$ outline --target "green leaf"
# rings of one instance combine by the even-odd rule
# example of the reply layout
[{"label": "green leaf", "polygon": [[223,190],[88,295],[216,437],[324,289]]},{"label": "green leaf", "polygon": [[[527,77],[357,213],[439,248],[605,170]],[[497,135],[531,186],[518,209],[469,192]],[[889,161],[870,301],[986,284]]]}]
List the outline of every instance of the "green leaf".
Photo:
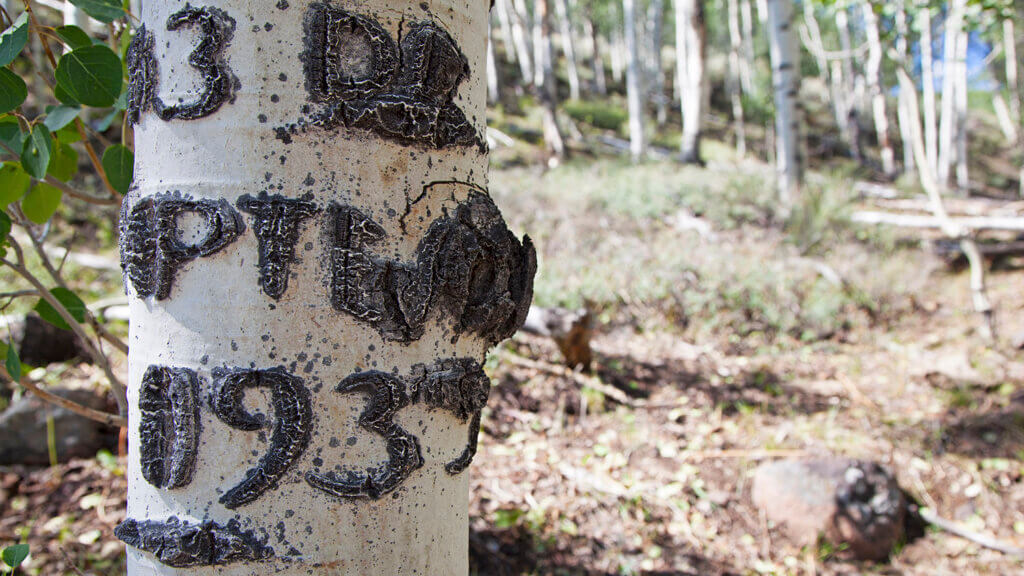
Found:
[{"label": "green leaf", "polygon": [[130,149],[122,145],[112,145],[105,150],[102,159],[102,165],[112,186],[122,195],[126,195],[133,180],[134,156]]},{"label": "green leaf", "polygon": [[87,33],[77,26],[71,25],[67,25],[56,28],[56,33],[65,43],[72,50],[93,45],[94,43]]},{"label": "green leaf", "polygon": [[45,224],[55,212],[59,205],[62,197],[61,190],[51,185],[40,182],[21,200],[21,208],[26,217],[33,222],[37,224]]},{"label": "green leaf", "polygon": [[121,92],[123,82],[121,60],[111,49],[102,44],[72,50],[61,57],[55,73],[57,84],[68,96],[85,105],[96,107],[110,107],[116,102]]},{"label": "green leaf", "polygon": [[[68,312],[76,321],[80,323],[85,321],[86,304],[73,292],[65,288],[59,287],[55,287],[50,291],[56,300],[61,303]],[[59,328],[66,330],[72,329],[60,314],[44,299],[40,298],[34,309],[41,318]]]},{"label": "green leaf", "polygon": [[49,131],[44,125],[37,124],[27,138],[22,149],[21,162],[27,173],[40,180],[44,178],[48,169],[53,150],[53,141]]},{"label": "green leaf", "polygon": [[0,68],[0,113],[6,113],[20,106],[25,100],[27,96],[27,87],[23,80],[9,69],[5,68]]},{"label": "green leaf", "polygon": [[[6,354],[5,363],[5,367],[12,380],[16,382],[21,381],[21,363],[18,354],[13,345],[8,344]],[[18,566],[24,560],[24,556],[27,556],[27,546],[25,546],[25,554],[20,559],[12,553],[9,557],[8,551],[13,547],[5,548],[2,553],[4,563],[13,568]]]},{"label": "green leaf", "polygon": [[80,112],[80,108],[76,106],[70,106],[63,105],[59,106],[47,106],[47,116],[43,123],[51,132],[55,132],[66,126],[74,120]]},{"label": "green leaf", "polygon": [[80,8],[95,19],[105,23],[111,22],[126,15],[119,0],[70,0],[72,4]]},{"label": "green leaf", "polygon": [[31,184],[31,178],[22,168],[19,163],[11,162],[4,162],[0,168],[0,210],[13,202],[20,200],[28,191]]},{"label": "green leaf", "polygon": [[12,228],[12,222],[9,216],[4,212],[0,211],[0,246],[4,245],[9,234]]},{"label": "green leaf", "polygon": [[0,143],[16,151],[21,150],[23,146],[24,138],[20,125],[14,117],[9,116],[0,118]]},{"label": "green leaf", "polygon": [[28,16],[27,13],[23,13],[18,19],[0,35],[0,66],[6,66],[12,62],[21,52],[28,40],[29,32]]},{"label": "green leaf", "polygon": [[81,134],[73,124],[70,124],[56,132],[55,136],[58,142],[69,144],[80,141],[82,139]]},{"label": "green leaf", "polygon": [[56,147],[48,170],[48,174],[63,182],[69,182],[78,170],[78,154],[76,150],[69,145],[64,143],[59,143]]},{"label": "green leaf", "polygon": [[54,95],[57,100],[63,104],[69,106],[80,106],[81,104],[65,90],[62,86],[58,84],[54,88]]}]

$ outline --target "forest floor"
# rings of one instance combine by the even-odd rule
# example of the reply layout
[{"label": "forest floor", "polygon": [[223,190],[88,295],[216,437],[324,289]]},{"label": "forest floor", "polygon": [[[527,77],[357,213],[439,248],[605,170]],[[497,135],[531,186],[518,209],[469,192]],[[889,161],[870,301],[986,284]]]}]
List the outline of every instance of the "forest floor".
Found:
[{"label": "forest floor", "polygon": [[[519,163],[514,154],[498,150],[491,191],[516,233],[530,233],[539,247],[538,305],[591,308],[596,319],[593,374],[603,386],[616,387],[630,399],[623,403],[552,368],[561,362],[556,346],[544,338],[517,334],[487,364],[495,385],[485,419],[479,454],[471,470],[471,565],[478,574],[999,574],[1024,573],[1024,562],[931,528],[898,546],[888,563],[861,564],[844,561],[834,546],[793,546],[750,502],[750,473],[761,462],[786,457],[837,455],[878,460],[892,470],[907,493],[922,506],[975,532],[1024,546],[1024,354],[1008,344],[1024,327],[1024,262],[1007,260],[993,267],[990,283],[1001,339],[991,345],[979,335],[979,319],[971,312],[967,274],[931,253],[920,232],[858,228],[847,217],[857,203],[852,174],[812,175],[805,199],[786,227],[773,212],[770,166],[722,157],[699,169],[664,161],[635,166],[619,161],[578,159],[548,172]],[[8,469],[0,473],[0,543],[25,539],[34,550],[27,571],[40,574],[115,574],[123,571],[124,550],[111,534],[125,506],[123,461],[106,455],[47,469]],[[92,379],[88,366],[65,373]],[[529,368],[508,359],[529,359]]]}]

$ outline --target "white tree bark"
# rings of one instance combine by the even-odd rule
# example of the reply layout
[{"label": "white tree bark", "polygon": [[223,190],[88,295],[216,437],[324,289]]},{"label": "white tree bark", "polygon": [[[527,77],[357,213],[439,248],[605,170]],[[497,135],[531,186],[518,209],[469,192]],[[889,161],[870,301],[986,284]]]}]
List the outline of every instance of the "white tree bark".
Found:
[{"label": "white tree bark", "polygon": [[566,60],[567,74],[571,99],[576,100],[580,99],[580,84],[574,35],[571,16],[566,0],[554,0],[559,21],[562,49]]},{"label": "white tree bark", "polygon": [[943,45],[943,73],[941,115],[939,127],[939,139],[938,162],[936,174],[940,186],[945,187],[949,184],[949,179],[956,159],[957,97],[958,66],[956,62],[959,42],[963,27],[963,18],[967,0],[951,0],[950,8],[946,18]]},{"label": "white tree bark", "polygon": [[1011,15],[1003,20],[1003,40],[1006,83],[1009,93],[1009,110],[1013,121],[1019,125],[1024,119],[1021,115],[1021,97],[1018,76],[1018,69],[1019,65],[1017,61],[1016,39],[1014,19]]},{"label": "white tree bark", "polygon": [[634,0],[623,0],[623,12],[626,65],[628,110],[629,114],[630,144],[630,149],[633,160],[638,161],[646,155],[646,140],[644,130],[644,121],[643,98],[641,86],[639,52],[636,30],[636,17]]},{"label": "white tree bark", "polygon": [[[612,77],[614,83],[619,84],[623,81],[626,66],[626,62],[629,57],[622,34],[623,26],[613,25],[610,41],[610,61]],[[613,23],[618,20],[619,12],[616,8],[618,4],[614,2],[610,5],[612,14],[611,20]]]},{"label": "white tree bark", "polygon": [[507,231],[486,191],[485,61],[489,2],[478,0],[388,0],[343,7],[307,0],[278,3],[241,0],[146,1],[140,30],[129,50],[129,120],[135,123],[135,184],[125,200],[121,224],[122,261],[130,304],[128,511],[116,534],[128,544],[128,575],[466,574],[468,570],[468,471],[489,382],[481,367],[486,349],[520,325],[528,309],[536,255]]},{"label": "white tree bark", "polygon": [[788,212],[803,182],[804,162],[802,135],[802,115],[798,101],[800,88],[799,53],[796,36],[793,26],[794,10],[791,0],[767,0],[768,31],[774,90],[776,146],[776,167],[780,202],[784,216]]},{"label": "white tree bark", "polygon": [[968,192],[970,188],[969,184],[967,144],[968,140],[967,120],[968,116],[968,81],[967,58],[969,39],[968,30],[964,29],[957,36],[955,67],[956,77],[955,84],[956,88],[954,105],[955,111],[956,178],[957,186],[962,192]]},{"label": "white tree bark", "polygon": [[548,13],[548,0],[535,0],[532,26],[533,38],[534,84],[537,88],[543,87],[548,79],[553,79],[552,47],[550,33],[550,17]]},{"label": "white tree bark", "polygon": [[512,27],[509,13],[510,11],[509,0],[496,0],[495,4],[492,11],[496,13],[499,25],[499,33],[501,38],[504,51],[504,57],[508,63],[515,63],[517,52],[512,35]]},{"label": "white tree bark", "polygon": [[592,71],[594,78],[594,90],[598,95],[603,96],[607,95],[607,86],[605,68],[601,47],[600,37],[590,17],[584,14],[583,21],[585,36],[589,39],[589,43]]},{"label": "white tree bark", "polygon": [[513,41],[524,85],[532,85],[534,76],[532,48],[530,44],[530,38],[527,13],[524,0],[509,0],[508,8],[510,12]]},{"label": "white tree bark", "polygon": [[754,84],[751,71],[755,62],[753,17],[750,0],[740,0],[740,12],[743,42],[741,75],[742,89],[744,94],[756,95],[757,88]]},{"label": "white tree bark", "polygon": [[668,98],[665,93],[665,76],[663,63],[664,21],[664,0],[652,0],[649,6],[648,16],[650,35],[650,60],[648,89],[656,109],[656,122],[659,127],[664,126],[667,121]]},{"label": "white tree bark", "polygon": [[938,121],[935,86],[932,23],[931,14],[927,2],[921,2],[918,7],[918,27],[920,35],[919,45],[921,53],[922,82],[923,136],[926,156],[932,174],[936,174],[938,170]]},{"label": "white tree bark", "polygon": [[[742,158],[746,153],[746,145],[744,115],[741,90],[742,86],[742,60],[741,56],[742,44],[742,36],[740,24],[738,0],[728,0],[727,6],[730,38],[729,69],[728,87],[731,100],[737,155]],[[823,75],[828,72],[823,70]]]},{"label": "white tree bark", "polygon": [[858,161],[862,160],[860,145],[858,140],[859,126],[855,125],[858,121],[858,117],[856,105],[856,87],[852,43],[850,35],[849,20],[845,5],[837,5],[835,19],[840,42],[841,55],[840,60],[842,73],[839,77],[841,84],[839,95],[840,108],[837,114],[843,124],[841,130],[852,154]]},{"label": "white tree bark", "polygon": [[680,147],[681,161],[689,163],[701,163],[700,144],[704,98],[704,28],[699,0],[675,0],[676,22],[677,79],[679,83],[682,118],[682,133]]},{"label": "white tree bark", "polygon": [[880,38],[877,18],[870,2],[864,1],[863,6],[864,23],[869,49],[869,53],[866,70],[866,78],[871,99],[875,128],[879,146],[883,172],[888,176],[895,175],[895,158],[889,135],[889,126],[886,108],[886,100],[882,82],[881,70],[883,53]]},{"label": "white tree bark", "polygon": [[495,54],[493,34],[493,26],[488,28],[487,59],[486,71],[487,75],[488,97],[489,103],[497,103],[500,99],[500,87],[498,69]]},{"label": "white tree bark", "polygon": [[72,25],[77,26],[87,33],[91,33],[90,19],[86,13],[69,1],[65,1],[63,9],[63,21],[64,25]]},{"label": "white tree bark", "polygon": [[[910,117],[911,111],[908,100],[911,96],[906,90],[899,89],[898,100],[897,117],[903,154],[903,172],[909,174],[915,170],[916,163],[913,148],[913,129],[911,122],[917,123],[919,128],[919,119]],[[904,0],[900,0],[897,4],[897,9],[895,14],[897,65],[902,66],[907,61],[908,49],[908,29],[907,18]]]}]

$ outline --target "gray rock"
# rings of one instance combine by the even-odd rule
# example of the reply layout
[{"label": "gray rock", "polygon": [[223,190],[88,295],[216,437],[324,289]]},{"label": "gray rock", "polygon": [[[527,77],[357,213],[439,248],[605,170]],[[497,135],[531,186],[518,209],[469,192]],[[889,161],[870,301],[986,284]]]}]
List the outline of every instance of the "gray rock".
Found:
[{"label": "gray rock", "polygon": [[18,351],[21,361],[30,366],[41,367],[54,363],[78,359],[89,362],[89,356],[75,334],[69,330],[63,330],[45,321],[34,313],[19,318],[7,319],[9,334],[5,340],[12,341]]},{"label": "gray rock", "polygon": [[[116,445],[116,430],[45,402],[30,393],[12,403],[0,416],[0,465],[46,465],[50,463],[47,435],[47,418],[53,417],[57,458],[61,463],[73,458],[93,457],[99,449]],[[90,390],[50,388],[50,392],[98,410],[109,410],[105,398]]]},{"label": "gray rock", "polygon": [[903,535],[906,504],[902,491],[889,471],[876,462],[832,458],[828,459],[778,461],[762,465],[754,472],[752,501],[799,546],[814,545],[821,536],[841,549],[840,556],[863,560],[885,560]]}]

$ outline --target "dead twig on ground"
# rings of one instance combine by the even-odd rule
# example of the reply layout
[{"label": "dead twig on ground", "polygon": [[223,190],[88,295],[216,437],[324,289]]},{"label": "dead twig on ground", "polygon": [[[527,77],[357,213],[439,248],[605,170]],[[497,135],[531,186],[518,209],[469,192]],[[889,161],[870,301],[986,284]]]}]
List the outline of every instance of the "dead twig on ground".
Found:
[{"label": "dead twig on ground", "polygon": [[630,398],[627,394],[615,387],[604,383],[597,378],[571,370],[562,366],[539,360],[533,360],[515,355],[502,350],[495,352],[501,360],[513,365],[536,370],[569,379],[580,385],[593,389],[621,404],[632,407],[643,407],[643,403]]}]

